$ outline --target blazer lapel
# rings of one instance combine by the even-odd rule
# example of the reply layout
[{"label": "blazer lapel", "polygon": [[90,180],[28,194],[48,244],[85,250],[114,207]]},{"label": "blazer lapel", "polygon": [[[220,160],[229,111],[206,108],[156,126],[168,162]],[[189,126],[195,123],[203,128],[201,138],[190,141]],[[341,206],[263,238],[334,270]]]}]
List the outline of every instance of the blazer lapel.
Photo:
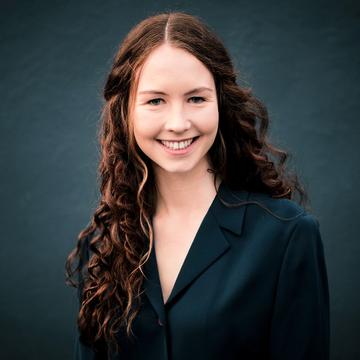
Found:
[{"label": "blazer lapel", "polygon": [[160,318],[165,320],[164,313],[164,308],[170,305],[177,297],[184,290],[203,272],[214,262],[225,253],[230,246],[221,228],[224,228],[240,236],[242,232],[243,223],[246,206],[237,207],[235,211],[233,207],[228,208],[221,202],[220,198],[229,203],[236,203],[249,198],[249,192],[245,191],[236,191],[236,195],[223,181],[219,187],[218,192],[203,219],[183,263],[180,270],[170,295],[164,306],[156,259],[156,254],[153,246],[149,260],[145,265],[145,273],[147,277],[144,280],[145,292],[149,300]]}]

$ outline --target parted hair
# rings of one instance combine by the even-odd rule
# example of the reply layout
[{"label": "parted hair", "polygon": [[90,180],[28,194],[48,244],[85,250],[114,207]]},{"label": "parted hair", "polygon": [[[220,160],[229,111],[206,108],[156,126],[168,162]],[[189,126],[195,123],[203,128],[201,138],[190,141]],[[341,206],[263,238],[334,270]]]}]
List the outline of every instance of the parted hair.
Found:
[{"label": "parted hair", "polygon": [[[100,147],[100,158],[98,168],[100,187],[100,200],[89,223],[78,235],[77,244],[66,259],[66,283],[79,289],[80,306],[77,322],[82,339],[96,350],[105,343],[118,348],[116,333],[123,329],[130,338],[132,334],[132,324],[141,307],[142,282],[144,277],[143,266],[150,256],[153,240],[152,218],[156,202],[156,186],[150,159],[139,149],[134,137],[131,118],[139,76],[139,70],[152,50],[165,43],[188,52],[201,61],[212,74],[215,82],[219,113],[219,125],[217,135],[208,153],[211,165],[208,171],[214,173],[214,178],[221,177],[226,184],[234,189],[266,193],[275,198],[295,199],[295,194],[300,196],[299,203],[304,206],[309,199],[295,172],[288,170],[285,164],[290,154],[270,143],[268,136],[269,117],[265,105],[253,95],[251,88],[239,85],[238,72],[234,67],[228,52],[219,38],[200,17],[183,12],[170,11],[150,16],[133,27],[124,39],[114,57],[110,72],[107,76],[103,91],[104,102],[100,118],[98,136]],[[84,261],[83,250],[86,245],[92,254],[88,261]]]}]

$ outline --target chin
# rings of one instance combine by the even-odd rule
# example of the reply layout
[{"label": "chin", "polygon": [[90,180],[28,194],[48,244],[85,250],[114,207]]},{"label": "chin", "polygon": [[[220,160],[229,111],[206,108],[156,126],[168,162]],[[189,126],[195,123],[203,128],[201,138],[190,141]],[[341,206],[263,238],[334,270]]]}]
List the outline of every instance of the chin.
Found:
[{"label": "chin", "polygon": [[194,166],[189,166],[189,164],[180,164],[172,166],[167,164],[155,163],[154,162],[154,167],[161,172],[169,173],[174,174],[179,174],[186,173],[191,171],[196,167]]}]

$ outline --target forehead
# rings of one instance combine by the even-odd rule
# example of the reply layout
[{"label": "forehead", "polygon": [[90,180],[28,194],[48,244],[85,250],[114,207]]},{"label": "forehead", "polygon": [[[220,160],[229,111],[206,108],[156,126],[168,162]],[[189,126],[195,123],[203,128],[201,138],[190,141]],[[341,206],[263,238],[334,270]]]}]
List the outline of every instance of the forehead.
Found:
[{"label": "forehead", "polygon": [[214,87],[214,82],[212,74],[202,62],[193,55],[186,51],[166,44],[154,49],[148,56],[139,71],[138,93],[149,88],[158,88],[164,90],[163,88],[183,88],[202,86]]}]

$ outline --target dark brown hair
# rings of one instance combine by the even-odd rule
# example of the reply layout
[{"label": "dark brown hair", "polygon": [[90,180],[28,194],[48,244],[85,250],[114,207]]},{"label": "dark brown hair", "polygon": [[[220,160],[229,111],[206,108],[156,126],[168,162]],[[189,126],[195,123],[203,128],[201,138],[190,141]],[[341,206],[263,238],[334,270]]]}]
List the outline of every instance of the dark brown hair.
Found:
[{"label": "dark brown hair", "polygon": [[[151,163],[136,144],[132,130],[131,113],[138,81],[139,70],[151,51],[165,43],[189,52],[202,62],[213,75],[217,92],[219,112],[219,126],[217,135],[209,153],[212,166],[210,170],[215,177],[220,176],[227,185],[234,189],[266,193],[272,197],[293,199],[296,191],[300,196],[300,204],[306,204],[307,196],[295,173],[291,173],[284,168],[288,153],[270,144],[267,137],[269,120],[266,108],[252,93],[251,89],[237,85],[237,75],[229,55],[223,44],[210,28],[199,18],[183,12],[169,12],[150,16],[135,26],[124,39],[114,59],[112,67],[105,84],[103,93],[105,101],[102,109],[99,136],[101,155],[99,170],[101,198],[89,225],[79,233],[77,245],[69,255],[66,262],[67,283],[79,288],[80,306],[78,326],[83,338],[89,343],[95,344],[102,340],[117,347],[115,335],[122,326],[129,337],[132,333],[131,325],[139,310],[144,264],[149,257],[153,239],[151,219],[154,213],[156,198],[155,186]],[[85,245],[93,254],[85,264],[82,254]],[[74,278],[77,273],[79,282]]]}]

